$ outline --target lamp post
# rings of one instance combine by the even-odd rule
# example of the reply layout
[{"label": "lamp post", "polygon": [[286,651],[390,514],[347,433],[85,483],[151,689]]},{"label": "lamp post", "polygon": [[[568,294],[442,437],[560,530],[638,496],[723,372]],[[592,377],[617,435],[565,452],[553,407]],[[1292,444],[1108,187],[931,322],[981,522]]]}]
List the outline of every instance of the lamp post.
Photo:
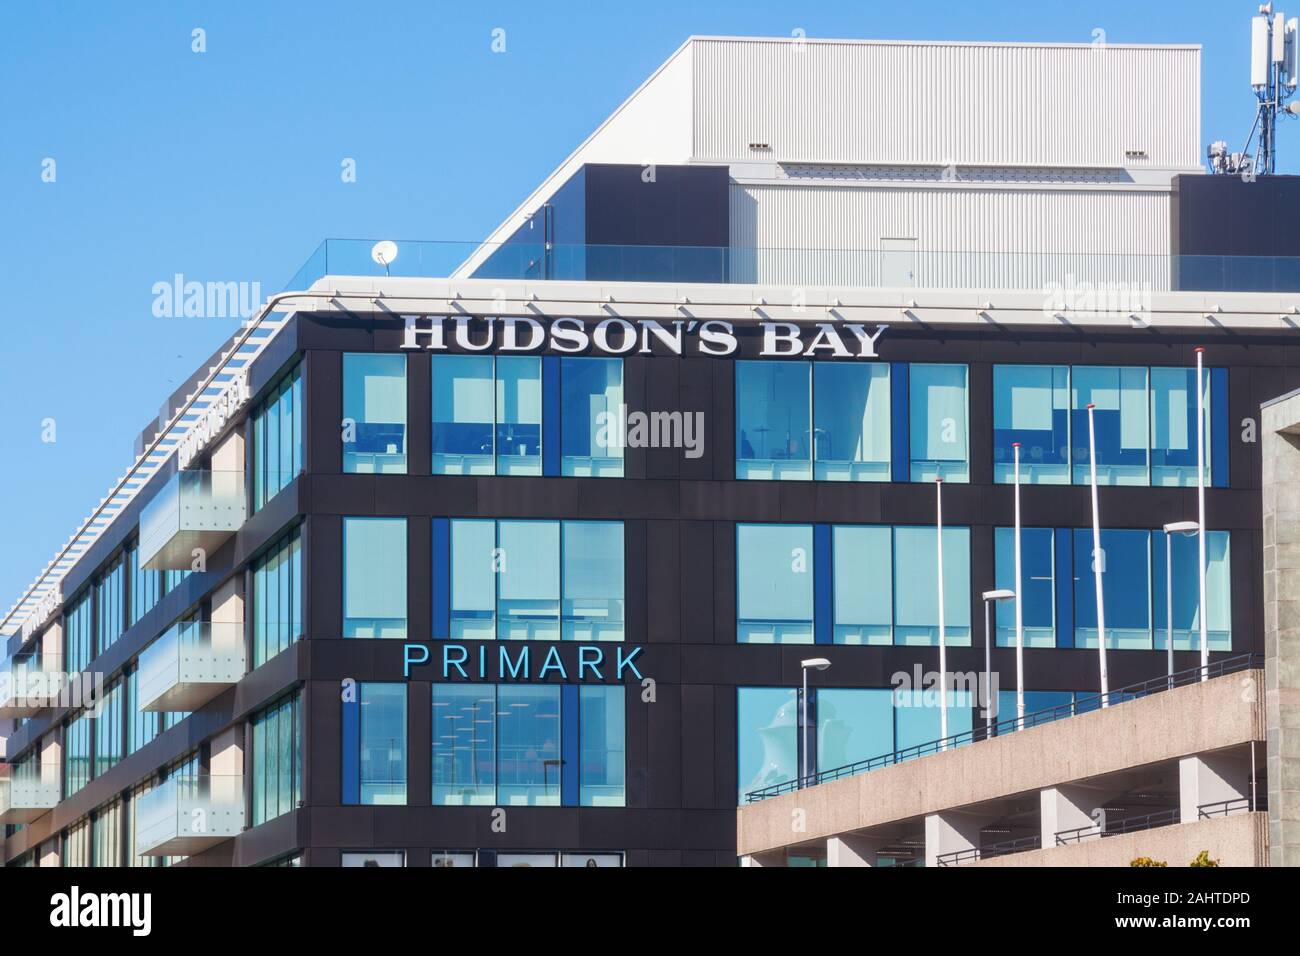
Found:
[{"label": "lamp post", "polygon": [[1208,648],[1206,594],[1205,488],[1204,475],[1205,450],[1203,362],[1204,347],[1196,347],[1196,359],[1197,389],[1196,393],[1198,521],[1198,569],[1199,603],[1198,614],[1199,622],[1201,681],[1208,681]]},{"label": "lamp post", "polygon": [[1173,633],[1172,614],[1172,579],[1173,575],[1172,558],[1172,535],[1176,533],[1191,533],[1199,531],[1200,525],[1194,521],[1167,522],[1163,527],[1166,537],[1166,600],[1167,622],[1167,669],[1171,688],[1174,669]]},{"label": "lamp post", "polygon": [[1108,678],[1104,613],[1103,578],[1103,553],[1101,547],[1096,462],[1094,404],[1090,402],[1087,406],[1089,431],[1089,455],[1093,534],[1093,562],[1098,638],[1101,704],[1103,708],[1108,707]]},{"label": "lamp post", "polygon": [[[991,640],[990,635],[991,603],[1016,598],[1016,592],[1009,589],[996,589],[981,593],[985,608],[985,696],[986,738],[992,737],[992,718],[995,707],[991,707]],[[1020,671],[1022,658],[1017,655],[1017,689],[1022,687]],[[1019,709],[1021,702],[1018,695],[1018,718],[1024,715]]]},{"label": "lamp post", "polygon": [[936,544],[938,633],[940,680],[940,737],[943,742],[941,749],[947,750],[948,722],[946,686],[947,681],[944,587],[942,497],[942,478],[936,475]]},{"label": "lamp post", "polygon": [[809,669],[824,671],[832,664],[827,658],[803,659],[800,663],[802,674],[802,693],[801,706],[803,729],[802,739],[803,743],[802,770],[800,788],[808,786],[809,770],[808,728],[809,724],[808,689],[808,673]]},{"label": "lamp post", "polygon": [[[1016,441],[1013,445],[1014,463],[1014,568],[1015,572],[1014,589],[1016,595],[1022,594],[1022,545],[1021,522],[1020,477],[1020,443]],[[1016,706],[1017,718],[1021,720],[1024,716],[1023,656],[1024,645],[1023,622],[1023,600],[1017,596],[1015,608],[1015,639],[1017,674],[1017,687]]]}]

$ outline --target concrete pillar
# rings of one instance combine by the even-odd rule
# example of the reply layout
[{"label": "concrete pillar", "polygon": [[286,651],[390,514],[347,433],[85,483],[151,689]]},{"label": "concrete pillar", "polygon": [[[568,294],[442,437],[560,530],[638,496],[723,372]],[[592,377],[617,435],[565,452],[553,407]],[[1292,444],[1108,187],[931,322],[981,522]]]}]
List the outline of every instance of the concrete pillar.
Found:
[{"label": "concrete pillar", "polygon": [[777,850],[743,856],[740,858],[742,867],[765,868],[781,867],[785,865],[784,851]]},{"label": "concrete pillar", "polygon": [[877,852],[887,841],[883,839],[859,834],[849,833],[827,839],[827,867],[875,867],[877,863]]},{"label": "concrete pillar", "polygon": [[1262,469],[1265,678],[1264,690],[1268,800],[1269,855],[1271,866],[1300,866],[1300,392],[1264,404],[1260,426]]},{"label": "concrete pillar", "polygon": [[62,656],[63,652],[63,629],[61,621],[56,621],[48,626],[40,637],[42,666],[43,670],[58,672],[63,670]]},{"label": "concrete pillar", "polygon": [[1199,818],[1199,808],[1203,805],[1250,797],[1249,760],[1223,754],[1205,754],[1181,758],[1179,762],[1180,823],[1196,822]]},{"label": "concrete pillar", "polygon": [[1056,834],[1063,831],[1099,825],[1105,818],[1097,813],[1111,796],[1110,792],[1073,785],[1062,785],[1040,790],[1040,811],[1041,847],[1048,848],[1056,846]]},{"label": "concrete pillar", "polygon": [[59,733],[49,733],[42,739],[39,760],[41,783],[57,783],[61,780],[62,764],[62,750],[60,737]]},{"label": "concrete pillar", "polygon": [[980,831],[989,821],[988,817],[955,811],[927,815],[925,819],[925,867],[938,867],[938,856],[958,851],[977,848],[980,844]]}]

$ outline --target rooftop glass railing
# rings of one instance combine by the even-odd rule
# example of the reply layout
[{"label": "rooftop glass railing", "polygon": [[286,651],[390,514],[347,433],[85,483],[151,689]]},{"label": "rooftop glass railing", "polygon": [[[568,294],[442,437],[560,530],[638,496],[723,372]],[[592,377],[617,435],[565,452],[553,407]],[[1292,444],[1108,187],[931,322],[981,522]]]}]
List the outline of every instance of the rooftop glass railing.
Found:
[{"label": "rooftop glass railing", "polygon": [[196,710],[242,678],[247,671],[243,623],[181,622],[172,626],[141,653],[138,674],[138,690],[141,709],[146,711],[183,712]]},{"label": "rooftop glass railing", "polygon": [[575,244],[528,242],[483,243],[462,241],[400,240],[377,257],[375,240],[329,239],[322,242],[284,288],[288,291],[304,290],[326,275],[448,278],[463,267],[465,277],[528,280],[808,285],[851,288],[919,288],[1036,291],[1070,312],[1144,312],[1151,304],[1143,297],[1158,291],[1300,292],[1300,257],[1207,256],[1082,252],[1005,252],[787,247]]}]

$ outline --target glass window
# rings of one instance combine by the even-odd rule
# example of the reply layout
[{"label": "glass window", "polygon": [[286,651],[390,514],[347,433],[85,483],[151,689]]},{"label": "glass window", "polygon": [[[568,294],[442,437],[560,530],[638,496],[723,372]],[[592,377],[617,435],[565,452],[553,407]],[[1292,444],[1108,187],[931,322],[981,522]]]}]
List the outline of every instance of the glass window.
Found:
[{"label": "glass window", "polygon": [[147,782],[138,785],[132,789],[126,800],[126,841],[127,853],[126,857],[127,865],[133,867],[156,867],[161,865],[161,858],[149,855],[140,855],[136,853],[136,808],[138,799],[152,790],[152,784]]},{"label": "glass window", "polygon": [[909,393],[911,481],[931,481],[940,476],[946,481],[965,482],[969,481],[968,462],[968,424],[967,369],[966,365],[942,365],[912,364],[909,371]]},{"label": "glass window", "polygon": [[814,477],[819,480],[864,481],[889,481],[891,476],[890,368],[886,363],[853,364],[849,363],[815,362],[813,366],[814,452],[815,462]]},{"label": "glass window", "polygon": [[497,867],[502,868],[553,868],[557,867],[556,853],[500,853],[497,859]]},{"label": "glass window", "polygon": [[735,363],[736,387],[736,477],[740,479],[811,479],[812,472],[809,436],[812,425],[810,376],[812,363],[788,361],[739,361]]},{"label": "glass window", "polygon": [[[1055,647],[1055,578],[1054,531],[1049,528],[1021,528],[1021,581],[1018,593],[1023,602],[1022,623],[1025,647]],[[999,589],[1017,590],[1015,578],[1015,528],[996,528],[995,533],[995,586]],[[995,601],[996,641],[997,646],[1015,647],[1015,600]]]},{"label": "glass window", "polygon": [[[894,635],[896,644],[937,645],[939,620],[938,581],[938,560],[935,527],[896,527],[895,532],[895,564],[894,587],[895,615]],[[944,591],[944,625],[946,645],[971,645],[970,619],[971,595],[970,572],[970,533],[968,528],[945,527],[943,534]]]},{"label": "glass window", "polygon": [[121,841],[122,819],[122,805],[120,800],[115,799],[94,812],[92,819],[92,857],[90,865],[99,868],[108,868],[122,866]]},{"label": "glass window", "polygon": [[404,685],[385,683],[364,683],[359,685],[360,725],[360,801],[362,805],[401,805],[406,803],[406,689]]},{"label": "glass window", "polygon": [[821,688],[816,691],[815,704],[817,727],[817,770],[825,771],[894,752],[892,693],[891,689],[835,689]]},{"label": "glass window", "polygon": [[620,359],[565,357],[560,359],[562,475],[606,477],[622,477],[624,448],[620,440],[623,396],[623,365]]},{"label": "glass window", "polygon": [[560,723],[560,687],[544,685],[499,685],[498,690],[498,803],[509,806],[534,805],[559,805],[561,780]]},{"label": "glass window", "polygon": [[406,473],[406,356],[398,354],[345,353],[343,357],[343,407],[344,421],[343,472],[348,473]]},{"label": "glass window", "polygon": [[542,475],[542,404],[541,361],[540,357],[500,356],[496,358],[496,474],[501,475]]},{"label": "glass window", "polygon": [[252,412],[253,469],[253,511],[258,510],[281,490],[292,482],[303,466],[302,441],[302,383],[300,367],[296,367],[270,390],[267,397]]},{"label": "glass window", "polygon": [[496,523],[491,520],[452,520],[451,525],[451,608],[450,635],[454,640],[495,638],[496,582]]},{"label": "glass window", "polygon": [[66,724],[63,745],[64,767],[64,799],[70,797],[84,787],[91,778],[91,717],[89,713],[83,712],[80,716]]},{"label": "glass window", "polygon": [[[1151,484],[1161,486],[1195,486],[1198,449],[1196,438],[1196,369],[1168,368],[1151,368],[1150,373],[1150,415],[1152,439]],[[1202,392],[1205,403],[1203,407],[1205,485],[1211,484],[1210,424],[1211,418],[1209,400],[1210,373],[1205,369]]]},{"label": "glass window", "polygon": [[130,622],[133,626],[150,610],[156,605],[161,593],[161,572],[142,569],[139,563],[138,542],[134,541],[129,547],[126,560],[131,576],[129,591],[130,611]]},{"label": "glass window", "polygon": [[561,855],[561,867],[622,867],[624,863],[623,855],[619,853],[583,853],[565,853]]},{"label": "glass window", "polygon": [[93,589],[86,589],[79,597],[75,598],[65,613],[64,624],[64,660],[69,674],[75,674],[86,669],[92,657],[92,611]]},{"label": "glass window", "polygon": [[622,685],[580,686],[580,806],[625,806],[625,689]]},{"label": "glass window", "polygon": [[741,524],[737,526],[737,639],[739,643],[813,643],[813,528],[809,525]]},{"label": "glass window", "polygon": [[125,627],[125,576],[123,560],[120,556],[113,564],[98,576],[94,588],[96,607],[96,627],[95,654],[100,654],[117,641]]},{"label": "glass window", "polygon": [[889,645],[893,639],[892,623],[893,593],[892,574],[893,556],[892,529],[887,526],[834,526],[832,541],[834,572],[834,643]]},{"label": "glass window", "polygon": [[556,559],[560,552],[560,523],[547,521],[499,521],[498,526],[498,638],[512,640],[556,640],[560,638],[560,564]]},{"label": "glass window", "polygon": [[302,562],[300,529],[295,528],[253,563],[253,633],[254,667],[258,667],[284,650],[302,635]]},{"label": "glass window", "polygon": [[475,854],[471,852],[435,851],[431,855],[431,866],[435,868],[472,868],[476,866]]},{"label": "glass window", "polygon": [[126,695],[125,708],[127,724],[127,753],[132,754],[154,739],[159,731],[159,713],[141,710],[138,689],[138,670],[132,670],[125,680]]},{"label": "glass window", "polygon": [[[1199,650],[1200,642],[1198,557],[1199,551],[1197,535],[1176,533],[1168,537],[1163,531],[1153,532],[1152,543],[1154,616],[1154,648],[1166,649],[1169,620],[1166,612],[1168,580],[1166,574],[1167,548],[1172,548],[1173,578],[1173,620],[1174,650],[1179,651]],[[1213,530],[1206,533],[1206,577],[1207,637],[1210,651],[1228,651],[1232,649],[1231,632],[1231,572],[1229,552],[1230,532]],[[1108,604],[1106,611],[1108,626],[1110,613]]]},{"label": "glass window", "polygon": [[737,689],[738,713],[737,764],[738,804],[745,805],[747,793],[773,785],[797,779],[799,774],[799,725],[797,691],[792,688],[763,688],[741,687]]},{"label": "glass window", "polygon": [[494,805],[496,797],[496,689],[494,685],[434,683],[432,687],[432,805]]},{"label": "glass window", "polygon": [[299,698],[294,695],[252,717],[252,825],[257,826],[296,808],[301,792],[301,720]]},{"label": "glass window", "polygon": [[1087,404],[1095,404],[1094,419],[1097,481],[1099,485],[1144,485],[1148,483],[1148,425],[1147,368],[1081,367],[1072,370],[1072,440],[1075,484],[1090,484],[1089,427]]},{"label": "glass window", "polygon": [[89,818],[84,818],[71,826],[64,832],[61,853],[61,867],[87,867],[91,865],[91,835]]},{"label": "glass window", "polygon": [[993,368],[994,410],[994,474],[996,483],[1011,483],[1014,476],[1014,443],[1021,443],[1020,480],[1026,484],[1069,484],[1069,369],[1065,366],[1003,366]]},{"label": "glass window", "polygon": [[[894,707],[896,750],[901,751],[942,739],[942,708],[938,690],[911,690],[897,689],[892,692]],[[965,691],[949,690],[947,698],[947,737],[970,733],[972,729],[975,702],[975,695]]]},{"label": "glass window", "polygon": [[405,851],[360,851],[358,852],[342,852],[341,857],[341,867],[405,867]]},{"label": "glass window", "polygon": [[407,607],[407,531],[405,518],[345,518],[343,528],[344,562],[344,637],[373,638],[405,638]]},{"label": "glass window", "polygon": [[489,475],[494,474],[494,360],[492,356],[466,355],[433,356],[431,364],[432,410],[432,474]]},{"label": "glass window", "polygon": [[1075,607],[1075,647],[1097,647],[1097,621],[1094,559],[1101,566],[1107,648],[1130,649],[1148,649],[1152,647],[1151,614],[1151,577],[1150,532],[1142,530],[1101,529],[1101,554],[1094,558],[1092,529],[1074,529]]},{"label": "glass window", "polygon": [[622,522],[600,522],[566,521],[563,525],[563,638],[567,640],[599,640],[620,641],[624,639],[624,527]]},{"label": "glass window", "polygon": [[[1025,715],[1029,715],[1063,706],[1073,704],[1074,692],[1034,691],[1025,690]],[[998,710],[994,717],[995,722],[1011,720],[1017,717],[1017,691],[1014,688],[999,690],[997,697]],[[1009,728],[1002,728],[1001,733],[1007,733]],[[1026,725],[1032,725],[1033,721],[1025,721]]]},{"label": "glass window", "polygon": [[123,697],[123,683],[118,680],[104,695],[95,714],[95,767],[94,776],[98,777],[113,767],[123,756]]}]

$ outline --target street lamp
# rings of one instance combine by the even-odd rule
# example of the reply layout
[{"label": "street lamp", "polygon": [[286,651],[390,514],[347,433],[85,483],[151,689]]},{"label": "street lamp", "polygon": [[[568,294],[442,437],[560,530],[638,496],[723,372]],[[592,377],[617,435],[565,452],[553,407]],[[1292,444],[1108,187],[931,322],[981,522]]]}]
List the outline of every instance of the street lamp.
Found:
[{"label": "street lamp", "polygon": [[[1167,667],[1171,688],[1174,669],[1173,633],[1172,616],[1172,535],[1176,533],[1190,534],[1200,531],[1200,524],[1194,520],[1172,522],[1164,524],[1163,529],[1166,535],[1166,601],[1167,623]],[[1204,614],[1203,607],[1200,613]]]},{"label": "street lamp", "polygon": [[[996,589],[981,593],[985,608],[985,694],[986,738],[992,736],[992,715],[995,708],[990,706],[989,695],[991,691],[991,640],[990,636],[991,604],[995,602],[1014,599],[1016,595],[1015,591],[1008,589]],[[1020,686],[1019,677],[1019,661],[1018,664],[1018,686]]]},{"label": "street lamp", "polygon": [[811,658],[802,660],[800,664],[802,672],[802,700],[803,746],[801,788],[807,786],[809,757],[808,740],[809,709],[808,704],[808,672],[810,668],[823,671],[831,666],[831,662],[825,658]]}]

